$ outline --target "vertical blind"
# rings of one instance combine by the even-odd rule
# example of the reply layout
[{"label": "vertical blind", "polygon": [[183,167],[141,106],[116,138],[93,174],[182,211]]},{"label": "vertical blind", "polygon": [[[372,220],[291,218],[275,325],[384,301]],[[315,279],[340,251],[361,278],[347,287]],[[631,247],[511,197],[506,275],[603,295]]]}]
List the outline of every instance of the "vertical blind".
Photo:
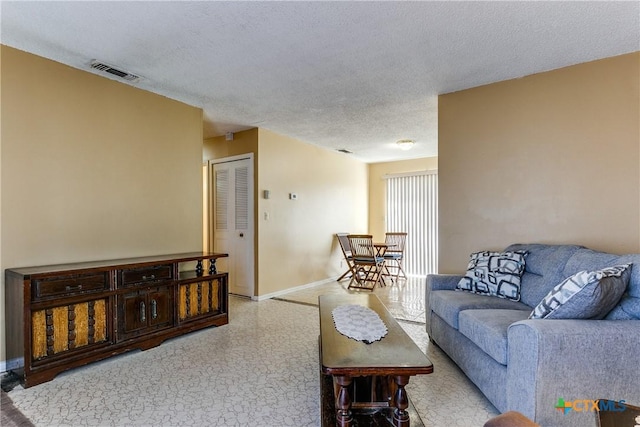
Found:
[{"label": "vertical blind", "polygon": [[438,238],[437,230],[438,208],[438,186],[437,171],[426,171],[408,174],[386,175],[386,232],[408,232],[405,249],[403,266],[407,274],[421,276],[437,272]]}]

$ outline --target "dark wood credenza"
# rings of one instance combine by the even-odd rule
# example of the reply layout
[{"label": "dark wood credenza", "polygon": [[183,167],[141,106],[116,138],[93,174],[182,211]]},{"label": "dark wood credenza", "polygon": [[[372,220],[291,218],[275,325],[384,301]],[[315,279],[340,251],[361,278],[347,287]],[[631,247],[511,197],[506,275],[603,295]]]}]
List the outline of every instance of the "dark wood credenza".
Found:
[{"label": "dark wood credenza", "polygon": [[135,349],[145,350],[161,344],[166,339],[211,326],[228,324],[228,274],[216,272],[215,260],[229,255],[220,253],[194,252],[169,255],[9,269],[5,270],[6,356],[8,361],[24,359],[24,366],[9,370],[22,378],[24,388],[51,380],[60,372]]}]

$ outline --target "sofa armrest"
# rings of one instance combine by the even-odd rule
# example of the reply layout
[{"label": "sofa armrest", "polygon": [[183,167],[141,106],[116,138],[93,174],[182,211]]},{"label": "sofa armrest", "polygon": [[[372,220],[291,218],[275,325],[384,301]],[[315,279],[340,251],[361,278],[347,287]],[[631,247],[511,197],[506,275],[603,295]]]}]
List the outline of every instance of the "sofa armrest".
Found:
[{"label": "sofa armrest", "polygon": [[605,320],[557,320],[531,319],[517,322],[511,325],[508,330],[507,406],[509,410],[519,411],[542,425],[567,426],[595,426],[596,414],[589,409],[565,414],[555,408],[560,397],[566,401],[606,399],[623,400],[632,405],[640,405],[640,338],[640,320],[609,321]]},{"label": "sofa armrest", "polygon": [[426,279],[425,294],[425,314],[426,330],[428,334],[431,334],[430,325],[430,317],[431,317],[429,300],[431,290],[454,290],[459,281],[464,276],[449,274],[429,274]]},{"label": "sofa armrest", "polygon": [[448,274],[427,274],[426,284],[427,290],[454,290],[459,282],[464,276],[460,275]]}]

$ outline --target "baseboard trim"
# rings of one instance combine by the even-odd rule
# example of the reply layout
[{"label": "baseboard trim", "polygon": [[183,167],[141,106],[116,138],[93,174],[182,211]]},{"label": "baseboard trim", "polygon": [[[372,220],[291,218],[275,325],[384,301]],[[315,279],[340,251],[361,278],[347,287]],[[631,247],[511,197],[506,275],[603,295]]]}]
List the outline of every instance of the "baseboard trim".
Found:
[{"label": "baseboard trim", "polygon": [[16,358],[10,360],[4,361],[0,361],[0,373],[4,374],[5,373],[11,370],[23,367],[24,365],[24,359],[22,358]]},{"label": "baseboard trim", "polygon": [[332,282],[337,280],[338,276],[333,277],[313,282],[295,287],[263,295],[251,297],[253,301],[261,301],[288,294],[289,293],[306,289]]}]

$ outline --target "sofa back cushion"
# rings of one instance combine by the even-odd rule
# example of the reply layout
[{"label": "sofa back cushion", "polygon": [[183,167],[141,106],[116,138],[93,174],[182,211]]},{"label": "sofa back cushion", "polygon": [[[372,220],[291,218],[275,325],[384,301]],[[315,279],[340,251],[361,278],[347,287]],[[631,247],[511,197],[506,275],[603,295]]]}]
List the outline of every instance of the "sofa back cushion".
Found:
[{"label": "sofa back cushion", "polygon": [[605,318],[610,320],[631,319],[640,319],[640,254],[634,254],[618,255],[596,251],[577,245],[516,244],[506,247],[505,251],[523,250],[528,252],[526,259],[525,271],[521,279],[521,302],[534,308],[551,289],[573,274],[583,270],[592,271],[616,265],[631,263],[631,271],[628,288],[619,303]]},{"label": "sofa back cushion", "polygon": [[631,263],[631,273],[628,286],[625,293],[619,303],[605,318],[610,320],[631,319],[640,319],[640,254],[634,254],[618,255],[594,251],[585,248],[578,251],[568,260],[563,273],[568,276],[582,270],[594,270],[615,265]]},{"label": "sofa back cushion", "polygon": [[525,270],[521,278],[521,302],[529,306],[533,309],[553,288],[573,273],[565,275],[565,267],[570,258],[578,251],[585,247],[574,245],[519,244],[513,244],[506,248],[505,251],[527,251]]}]

